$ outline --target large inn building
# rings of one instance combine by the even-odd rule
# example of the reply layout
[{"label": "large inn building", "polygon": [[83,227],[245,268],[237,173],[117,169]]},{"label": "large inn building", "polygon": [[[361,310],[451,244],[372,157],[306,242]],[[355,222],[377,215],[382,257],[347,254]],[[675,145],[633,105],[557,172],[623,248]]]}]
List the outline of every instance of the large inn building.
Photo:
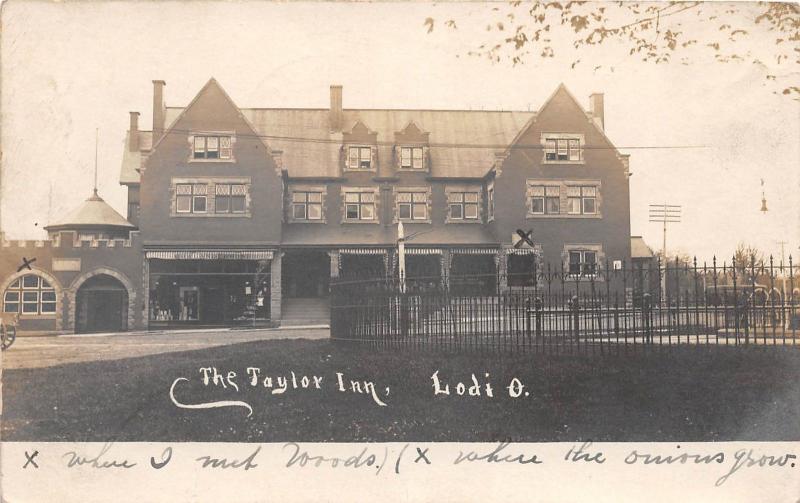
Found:
[{"label": "large inn building", "polygon": [[[211,79],[186,107],[165,107],[165,82],[153,81],[153,128],[140,128],[138,112],[131,112],[119,181],[128,189],[127,219],[94,194],[72,213],[48,225],[49,241],[3,241],[0,262],[0,287],[5,315],[17,313],[21,330],[92,332],[166,327],[293,323],[324,317],[331,278],[397,274],[397,223],[405,223],[407,276],[419,286],[442,281],[463,286],[465,293],[526,286],[534,264],[550,263],[574,274],[631,261],[628,156],[619,153],[604,132],[603,94],[592,94],[587,112],[562,84],[537,111],[344,109],[342,86],[330,86],[330,108],[239,108],[215,79]],[[531,231],[533,246],[521,240],[516,230]]]}]

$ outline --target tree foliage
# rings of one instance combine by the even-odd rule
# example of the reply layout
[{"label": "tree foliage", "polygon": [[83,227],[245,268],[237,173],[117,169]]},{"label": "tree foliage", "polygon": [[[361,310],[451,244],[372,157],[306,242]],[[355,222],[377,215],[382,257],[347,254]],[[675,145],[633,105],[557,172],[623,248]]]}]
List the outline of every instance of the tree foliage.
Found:
[{"label": "tree foliage", "polygon": [[[470,55],[486,57],[495,62],[506,60],[517,66],[532,58],[555,58],[557,53],[557,40],[568,39],[575,50],[571,56],[571,68],[581,64],[581,49],[617,42],[628,55],[655,64],[675,62],[686,65],[709,55],[718,63],[745,63],[758,65],[764,70],[765,78],[773,84],[774,91],[800,100],[800,85],[796,65],[800,63],[800,7],[793,3],[745,3],[671,2],[667,3],[637,2],[536,1],[528,2],[512,0],[503,7],[494,7],[485,25],[490,40],[469,51]],[[458,29],[458,23],[455,18],[441,22],[448,29]],[[424,24],[430,34],[437,22],[429,16]],[[767,51],[754,50],[766,45]]]}]

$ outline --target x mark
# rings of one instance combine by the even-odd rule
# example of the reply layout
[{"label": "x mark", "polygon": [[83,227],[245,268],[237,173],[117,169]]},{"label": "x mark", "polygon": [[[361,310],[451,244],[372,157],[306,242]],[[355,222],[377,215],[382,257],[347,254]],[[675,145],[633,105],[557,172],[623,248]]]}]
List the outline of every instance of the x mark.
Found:
[{"label": "x mark", "polygon": [[415,459],[415,463],[419,463],[420,459],[424,460],[429,466],[431,463],[427,457],[426,454],[428,450],[428,448],[421,450],[418,446],[416,449],[418,456],[416,460]]},{"label": "x mark", "polygon": [[38,450],[36,450],[31,454],[29,454],[28,451],[25,451],[25,455],[27,459],[27,460],[23,467],[25,469],[27,468],[29,464],[32,464],[35,468],[39,468],[37,464],[34,460],[35,457],[39,454]]},{"label": "x mark", "polygon": [[22,270],[26,268],[31,271],[31,264],[37,260],[36,258],[33,258],[29,260],[25,257],[22,258],[23,264],[18,267],[17,272],[21,272]]},{"label": "x mark", "polygon": [[517,229],[516,232],[521,239],[514,244],[514,248],[520,249],[524,243],[527,243],[529,246],[534,247],[533,238],[532,240],[533,231],[532,229],[525,233],[522,229]]}]

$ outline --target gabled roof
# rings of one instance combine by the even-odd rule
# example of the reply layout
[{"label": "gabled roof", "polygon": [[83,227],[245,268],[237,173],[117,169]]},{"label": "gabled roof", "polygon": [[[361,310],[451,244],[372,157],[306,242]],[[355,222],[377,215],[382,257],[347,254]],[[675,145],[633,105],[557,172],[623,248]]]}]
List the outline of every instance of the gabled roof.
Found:
[{"label": "gabled roof", "polygon": [[[393,158],[393,148],[396,134],[405,130],[411,124],[429,134],[431,167],[430,176],[440,178],[482,178],[492,169],[497,153],[507,151],[536,119],[538,112],[521,111],[447,110],[412,109],[343,109],[342,130],[347,132],[360,122],[377,134],[379,167],[378,176],[394,175],[394,170],[386,160]],[[340,176],[339,168],[343,135],[341,131],[331,131],[329,109],[293,108],[241,108],[242,115],[270,149],[281,151],[281,164],[291,178],[324,178]],[[139,134],[140,152],[125,151],[120,180],[122,184],[138,182],[140,166],[152,148],[152,134],[142,130]],[[165,122],[169,130],[192,104],[185,107],[166,107]],[[584,110],[562,83],[543,104],[540,111],[559,93],[566,93],[582,111]],[[210,85],[220,85],[212,78],[198,94],[193,101]],[[584,111],[588,121],[597,126],[589,112]],[[598,127],[601,134],[606,134]]]},{"label": "gabled roof", "polygon": [[77,228],[96,228],[117,229],[121,230],[128,229],[135,229],[134,225],[130,223],[100,197],[95,190],[92,196],[91,196],[77,208],[58,221],[45,227],[46,230],[63,230]]},{"label": "gabled roof", "polygon": [[631,252],[631,258],[651,258],[655,256],[655,255],[651,248],[649,247],[641,236],[631,236],[630,240]]}]

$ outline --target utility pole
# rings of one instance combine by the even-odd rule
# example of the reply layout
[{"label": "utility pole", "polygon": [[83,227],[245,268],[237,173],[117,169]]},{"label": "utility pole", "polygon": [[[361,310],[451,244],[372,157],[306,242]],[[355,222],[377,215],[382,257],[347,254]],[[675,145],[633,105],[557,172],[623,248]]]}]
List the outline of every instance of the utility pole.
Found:
[{"label": "utility pole", "polygon": [[649,222],[662,223],[663,227],[662,256],[661,293],[661,303],[664,303],[666,296],[666,277],[667,255],[666,241],[667,235],[667,223],[681,223],[681,213],[682,209],[681,205],[670,205],[665,202],[662,204],[649,204]]}]

